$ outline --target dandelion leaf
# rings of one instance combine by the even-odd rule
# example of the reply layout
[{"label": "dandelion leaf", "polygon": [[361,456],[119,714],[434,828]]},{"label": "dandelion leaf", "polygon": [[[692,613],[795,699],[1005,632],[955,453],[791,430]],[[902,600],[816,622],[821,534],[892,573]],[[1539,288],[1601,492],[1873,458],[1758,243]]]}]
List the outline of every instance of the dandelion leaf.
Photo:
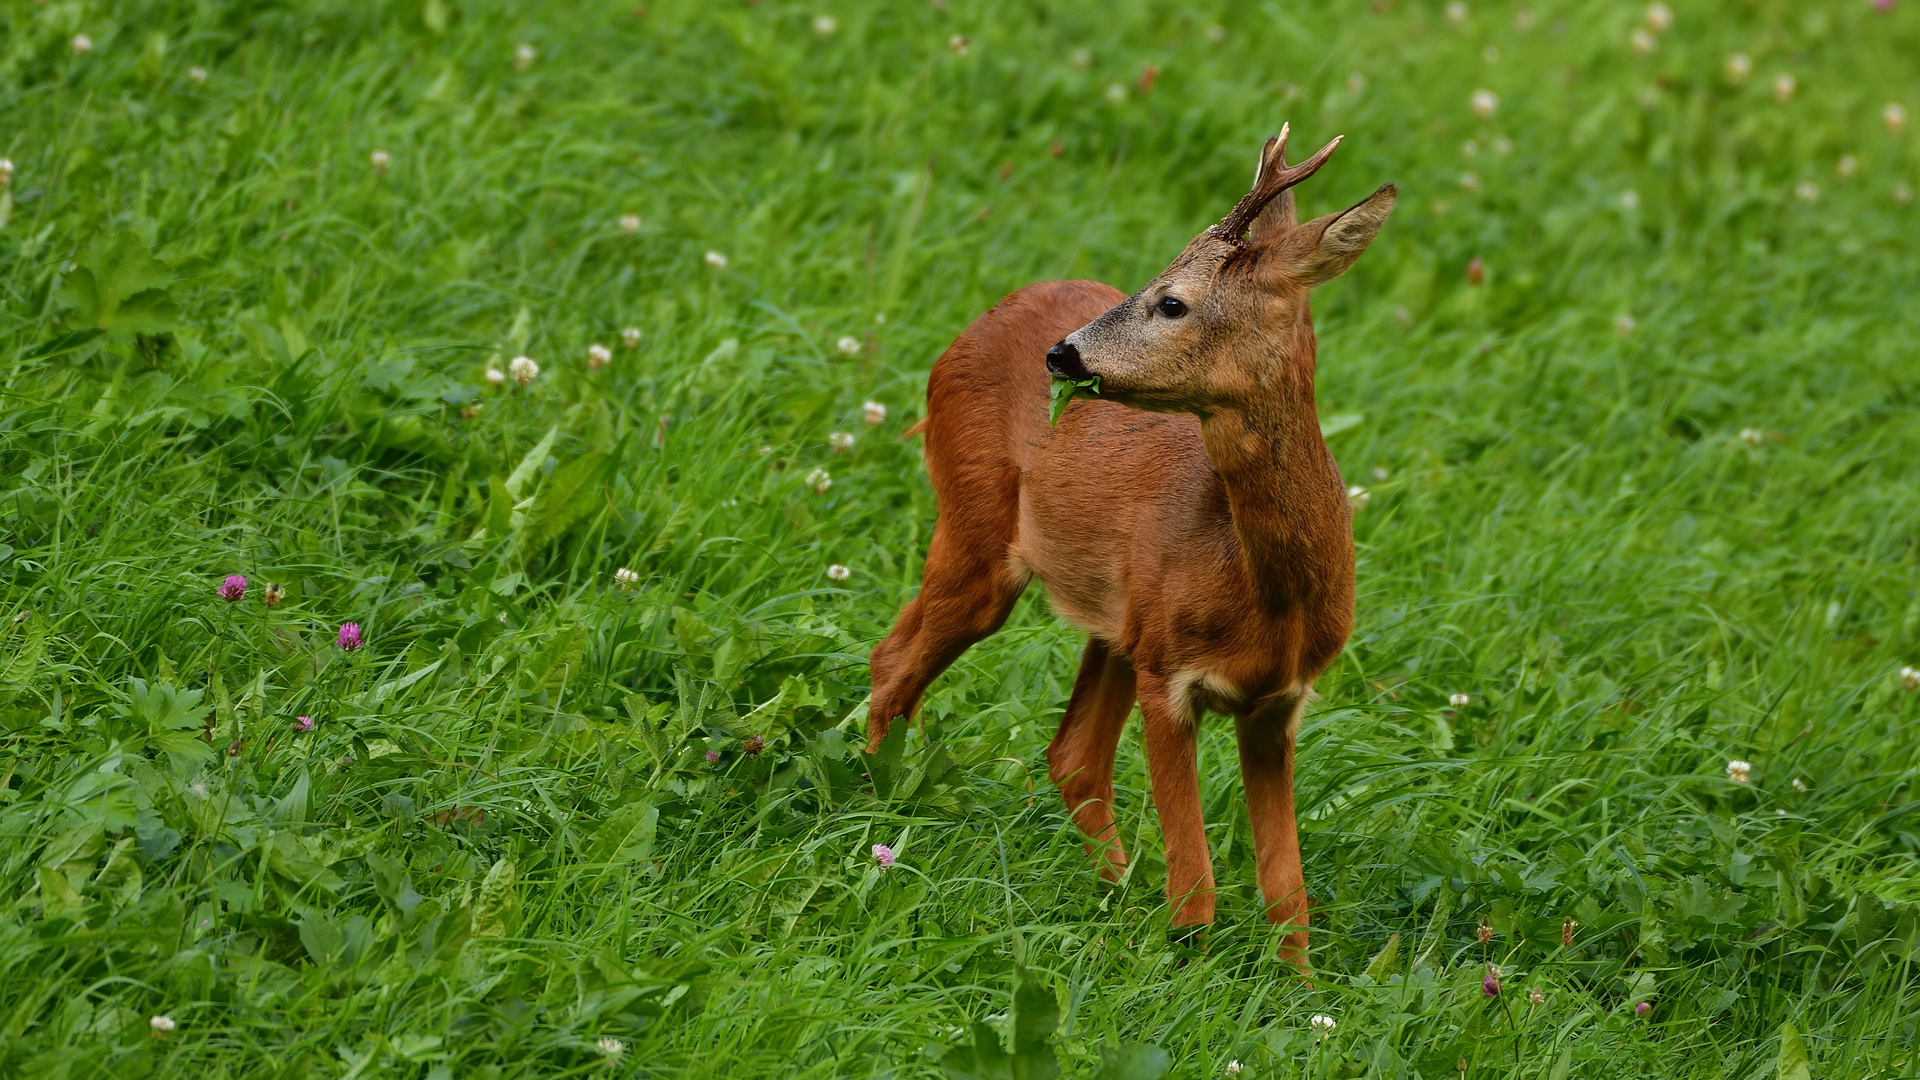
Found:
[{"label": "dandelion leaf", "polygon": [[1804,1042],[1792,1020],[1782,1022],[1780,1029],[1780,1047],[1777,1065],[1777,1080],[1811,1080],[1810,1063]]}]

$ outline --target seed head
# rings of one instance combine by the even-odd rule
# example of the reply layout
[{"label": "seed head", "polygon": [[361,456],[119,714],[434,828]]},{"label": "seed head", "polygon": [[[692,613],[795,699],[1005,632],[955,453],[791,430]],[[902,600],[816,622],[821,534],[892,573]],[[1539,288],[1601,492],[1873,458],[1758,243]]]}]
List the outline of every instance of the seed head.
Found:
[{"label": "seed head", "polygon": [[526,356],[517,356],[509,362],[508,370],[512,378],[522,386],[526,386],[538,376],[540,369],[538,363]]},{"label": "seed head", "polygon": [[382,178],[387,175],[391,161],[389,153],[383,149],[375,149],[370,156],[370,162],[377,176]]},{"label": "seed head", "polygon": [[950,37],[948,43],[949,50],[957,56],[965,56],[969,46],[969,39],[963,35],[955,35]]},{"label": "seed head", "polygon": [[1899,675],[1902,688],[1907,692],[1920,692],[1920,668],[1909,665],[1901,668]]},{"label": "seed head", "polygon": [[885,422],[887,415],[887,409],[885,405],[873,400],[868,400],[863,403],[863,421],[870,426],[879,426]]},{"label": "seed head", "polygon": [[609,1064],[616,1062],[622,1057],[625,1051],[625,1045],[623,1041],[614,1037],[600,1037],[595,1044],[596,1050],[608,1060]]},{"label": "seed head", "polygon": [[217,590],[219,596],[230,603],[236,602],[242,599],[246,590],[247,582],[244,576],[235,574],[227,576]]},{"label": "seed head", "polygon": [[[1323,1014],[1313,1014],[1309,1020],[1309,1026],[1322,1039],[1333,1032],[1337,1026],[1335,1020],[1331,1016]],[[1460,5],[1463,9],[1465,5]]]},{"label": "seed head", "polygon": [[1842,154],[1837,161],[1835,168],[1836,176],[1842,179],[1850,178],[1858,172],[1858,162],[1853,154]]},{"label": "seed head", "polygon": [[1450,705],[1455,708],[1464,708],[1470,704],[1471,699],[1470,695],[1463,693],[1452,693],[1449,698]]},{"label": "seed head", "polygon": [[711,267],[717,270],[724,270],[728,264],[727,256],[716,250],[709,250],[705,253],[704,261]]},{"label": "seed head", "polygon": [[611,351],[606,347],[595,342],[588,348],[588,370],[596,370],[608,364],[611,359]]},{"label": "seed head", "polygon": [[93,42],[87,34],[75,34],[71,40],[70,47],[75,54],[85,54],[93,48]]},{"label": "seed head", "polygon": [[873,844],[871,850],[872,855],[881,868],[890,868],[895,864],[896,858],[892,849],[884,844]]},{"label": "seed head", "polygon": [[1529,1005],[1538,1006],[1544,1003],[1544,992],[1537,986],[1530,988],[1528,996]]},{"label": "seed head", "polygon": [[351,652],[360,649],[364,644],[361,626],[354,622],[346,622],[340,627],[337,636],[337,644],[340,649]]},{"label": "seed head", "polygon": [[1371,494],[1366,488],[1357,485],[1349,487],[1347,494],[1351,510],[1356,512],[1362,509],[1370,502]]},{"label": "seed head", "polygon": [[1884,124],[1890,134],[1899,135],[1907,123],[1907,110],[1900,103],[1892,102],[1885,105],[1882,110],[1881,115]]},{"label": "seed head", "polygon": [[1672,11],[1667,5],[1656,1],[1647,7],[1645,14],[1645,22],[1648,29],[1655,34],[1664,34],[1672,25],[1674,17]]},{"label": "seed head", "polygon": [[855,337],[850,335],[840,336],[836,343],[836,348],[841,354],[850,356],[858,354],[861,350],[861,342]]},{"label": "seed head", "polygon": [[850,569],[844,565],[838,564],[834,564],[829,566],[826,572],[827,576],[832,580],[838,582],[845,582],[850,576]]},{"label": "seed head", "polygon": [[764,750],[765,744],[763,737],[754,733],[742,741],[741,748],[743,752],[749,755],[757,756]]},{"label": "seed head", "polygon": [[1575,930],[1577,924],[1572,917],[1568,916],[1564,920],[1561,932],[1563,947],[1570,947],[1573,942]]},{"label": "seed head", "polygon": [[641,330],[636,327],[628,327],[622,330],[621,335],[624,346],[630,350],[637,350],[641,341]]},{"label": "seed head", "polygon": [[1489,89],[1482,88],[1474,90],[1470,97],[1470,103],[1472,110],[1476,116],[1482,119],[1490,119],[1497,111],[1500,103],[1498,95]]},{"label": "seed head", "polygon": [[487,382],[495,387],[503,385],[507,377],[505,373],[496,367],[490,365],[485,371],[484,376]]},{"label": "seed head", "polygon": [[1811,202],[1817,199],[1819,195],[1819,188],[1812,182],[1805,179],[1796,184],[1794,191],[1795,197],[1803,201]]},{"label": "seed head", "polygon": [[641,218],[635,214],[627,214],[621,216],[619,220],[619,226],[623,233],[629,236],[637,235],[641,227]]},{"label": "seed head", "polygon": [[1747,54],[1736,52],[1728,57],[1725,63],[1725,76],[1728,82],[1735,85],[1743,84],[1751,74],[1752,66],[1751,58]]},{"label": "seed head", "polygon": [[1658,49],[1658,42],[1654,35],[1643,29],[1635,29],[1631,35],[1631,46],[1636,53],[1643,55],[1650,55]]},{"label": "seed head", "polygon": [[841,454],[850,453],[856,439],[851,432],[832,432],[829,436],[829,444],[833,452]]},{"label": "seed head", "polygon": [[156,1038],[163,1038],[177,1029],[177,1022],[171,1017],[164,1015],[156,1015],[150,1018],[150,1028]]},{"label": "seed head", "polygon": [[815,34],[823,39],[833,36],[837,31],[837,20],[830,15],[822,14],[816,16],[812,22],[812,27]]},{"label": "seed head", "polygon": [[277,606],[284,597],[284,590],[276,583],[270,583],[263,595],[262,599],[264,604],[269,607]]},{"label": "seed head", "polygon": [[1776,102],[1784,104],[1791,100],[1797,89],[1797,79],[1790,73],[1783,72],[1775,77],[1772,88],[1772,96]]},{"label": "seed head", "polygon": [[197,66],[189,68],[188,77],[191,82],[197,85],[204,85],[208,79],[208,74],[205,68]]},{"label": "seed head", "polygon": [[809,472],[803,480],[804,484],[818,494],[825,494],[831,487],[833,482],[830,474],[827,470],[816,468]]},{"label": "seed head", "polygon": [[1749,782],[1752,767],[1751,763],[1743,760],[1735,759],[1727,761],[1726,772],[1730,780],[1736,783],[1745,784]]},{"label": "seed head", "polygon": [[1617,338],[1624,339],[1632,335],[1637,328],[1637,322],[1634,316],[1629,313],[1623,312],[1616,315],[1613,321],[1614,330]]},{"label": "seed head", "polygon": [[514,57],[516,70],[527,71],[533,64],[537,55],[535,48],[528,43],[521,43],[516,47]]},{"label": "seed head", "polygon": [[309,716],[297,716],[292,729],[297,733],[304,733],[312,731],[314,727],[314,720]]},{"label": "seed head", "polygon": [[1493,929],[1488,918],[1483,916],[1477,929],[1477,941],[1483,945],[1489,944],[1493,937]]},{"label": "seed head", "polygon": [[616,583],[622,591],[629,589],[639,581],[639,574],[624,566],[616,569],[613,576]]},{"label": "seed head", "polygon": [[1485,267],[1482,259],[1476,256],[1469,262],[1466,272],[1466,280],[1470,285],[1477,286],[1484,283],[1486,275]]}]

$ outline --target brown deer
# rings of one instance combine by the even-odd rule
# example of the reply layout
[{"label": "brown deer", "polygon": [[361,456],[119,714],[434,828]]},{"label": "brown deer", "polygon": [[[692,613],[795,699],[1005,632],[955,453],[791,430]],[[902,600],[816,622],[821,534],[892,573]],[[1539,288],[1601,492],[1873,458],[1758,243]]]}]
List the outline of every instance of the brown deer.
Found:
[{"label": "brown deer", "polygon": [[[1226,218],[1197,235],[1167,269],[1129,298],[1106,284],[1083,281],[1036,283],[1010,295],[966,329],[936,362],[929,380],[925,457],[940,506],[919,593],[871,655],[870,752],[878,747],[894,719],[912,717],[928,684],[967,648],[999,628],[1031,577],[1041,578],[1058,613],[1090,634],[1071,697],[1048,753],[1051,773],[1105,878],[1116,881],[1127,867],[1113,815],[1113,759],[1131,706],[1141,705],[1153,798],[1165,838],[1173,926],[1201,928],[1215,919],[1214,882],[1198,792],[1195,728],[1205,710],[1234,717],[1261,887],[1271,922],[1286,925],[1282,953],[1305,964],[1308,917],[1293,798],[1295,735],[1314,680],[1339,654],[1352,627],[1355,565],[1349,502],[1340,472],[1319,433],[1314,388],[1316,343],[1308,308],[1309,292],[1353,266],[1387,219],[1396,198],[1391,184],[1347,210],[1299,223],[1291,187],[1315,173],[1341,141],[1336,139],[1300,165],[1285,165],[1285,127],[1264,146],[1254,186]],[[1072,400],[1053,429],[1048,422],[1049,377],[1099,381],[1096,398]]]}]

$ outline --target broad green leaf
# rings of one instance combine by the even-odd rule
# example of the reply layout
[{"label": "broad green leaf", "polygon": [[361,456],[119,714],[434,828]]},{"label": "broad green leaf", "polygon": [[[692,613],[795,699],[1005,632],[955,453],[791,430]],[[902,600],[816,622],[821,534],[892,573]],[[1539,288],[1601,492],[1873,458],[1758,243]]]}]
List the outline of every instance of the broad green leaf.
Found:
[{"label": "broad green leaf", "polygon": [[972,1025],[973,1042],[953,1047],[943,1054],[939,1062],[942,1072],[951,1080],[1013,1080],[1012,1058],[1002,1049],[998,1033],[987,1023],[977,1022]]},{"label": "broad green leaf", "polygon": [[1362,424],[1365,420],[1365,415],[1360,413],[1343,413],[1331,416],[1320,421],[1320,432],[1323,439],[1328,438]]},{"label": "broad green leaf", "polygon": [[1158,1046],[1150,1044],[1116,1044],[1110,1041],[1101,1048],[1101,1065],[1092,1080],[1159,1080],[1171,1067],[1170,1055]]},{"label": "broad green leaf", "polygon": [[1383,983],[1393,971],[1397,961],[1401,939],[1401,934],[1395,933],[1390,935],[1388,942],[1370,962],[1363,973],[1377,983]]},{"label": "broad green leaf", "polygon": [[901,764],[907,731],[910,725],[906,718],[896,718],[877,749],[866,757],[867,770],[873,779],[875,796],[884,799],[892,797],[895,787],[902,775]]},{"label": "broad green leaf", "polygon": [[587,454],[556,469],[543,484],[528,525],[529,541],[537,548],[558,538],[598,507],[604,505],[598,482],[602,479],[608,455],[596,452]]},{"label": "broad green leaf", "polygon": [[1013,1074],[1016,1080],[1050,1080],[1059,1074],[1057,1057],[1048,1043],[1058,1024],[1059,1010],[1052,989],[1021,966],[1016,966],[1012,1006],[1009,1023],[1012,1044]]},{"label": "broad green leaf", "polygon": [[1097,397],[1100,392],[1100,377],[1096,376],[1087,379],[1077,380],[1054,378],[1051,384],[1051,396],[1049,412],[1049,428],[1057,426],[1058,419],[1071,400],[1077,397]]},{"label": "broad green leaf", "polygon": [[29,350],[23,355],[23,360],[39,360],[52,358],[80,350],[90,345],[107,332],[103,328],[89,327],[70,331]]},{"label": "broad green leaf", "polygon": [[493,864],[483,882],[473,905],[471,936],[480,939],[505,937],[512,928],[518,908],[515,865],[510,858],[503,857]]},{"label": "broad green leaf", "polygon": [[1548,1075],[1548,1080],[1568,1080],[1571,1063],[1571,1047],[1564,1047]]},{"label": "broad green leaf", "polygon": [[587,854],[587,863],[603,865],[631,862],[642,862],[650,856],[658,821],[658,810],[646,801],[637,801],[625,805],[614,811],[595,833],[593,843]]},{"label": "broad green leaf", "polygon": [[1811,1080],[1810,1064],[1806,1048],[1801,1035],[1791,1020],[1783,1022],[1780,1027],[1780,1047],[1777,1065],[1777,1080]]},{"label": "broad green leaf", "polygon": [[523,497],[524,492],[548,457],[558,434],[558,425],[549,428],[542,439],[525,455],[503,485],[507,493],[516,502]]}]

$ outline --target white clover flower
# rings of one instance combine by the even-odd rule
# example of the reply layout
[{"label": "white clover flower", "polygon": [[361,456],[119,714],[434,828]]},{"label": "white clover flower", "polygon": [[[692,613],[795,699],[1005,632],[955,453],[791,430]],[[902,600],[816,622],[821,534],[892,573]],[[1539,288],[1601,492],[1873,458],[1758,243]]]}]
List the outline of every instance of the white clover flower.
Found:
[{"label": "white clover flower", "polygon": [[1801,200],[1810,202],[1816,200],[1819,196],[1819,188],[1812,182],[1805,179],[1796,184],[1794,191],[1795,197]]},{"label": "white clover flower", "polygon": [[1478,142],[1472,139],[1468,139],[1463,144],[1461,148],[1462,156],[1470,158],[1477,156],[1480,149]]},{"label": "white clover flower", "polygon": [[1667,5],[1657,1],[1648,6],[1645,12],[1645,22],[1648,29],[1656,34],[1663,34],[1672,27],[1674,17],[1673,12]]},{"label": "white clover flower", "polygon": [[533,64],[537,55],[535,48],[528,43],[521,43],[515,48],[514,57],[516,70],[527,71]]},{"label": "white clover flower", "polygon": [[611,351],[606,347],[595,342],[588,348],[588,366],[590,370],[595,370],[608,364],[611,359]]},{"label": "white clover flower", "polygon": [[1649,55],[1656,51],[1658,46],[1657,38],[1643,29],[1635,29],[1631,36],[1631,45],[1634,51],[1642,55]]},{"label": "white clover flower", "polygon": [[1910,665],[1901,667],[1899,676],[1902,687],[1906,692],[1920,692],[1920,669]]},{"label": "white clover flower", "polygon": [[606,1036],[596,1040],[595,1046],[598,1052],[608,1059],[609,1063],[617,1061],[622,1057],[625,1051],[625,1043],[616,1037]]},{"label": "white clover flower", "polygon": [[11,182],[14,166],[11,160],[0,156],[0,187],[8,186]]},{"label": "white clover flower", "polygon": [[1497,111],[1499,106],[1499,96],[1489,89],[1482,88],[1474,90],[1470,97],[1471,108],[1475,115],[1483,119],[1491,118]]},{"label": "white clover flower", "polygon": [[1637,321],[1631,313],[1621,312],[1614,317],[1613,324],[1616,337],[1622,339],[1631,336],[1637,328]]},{"label": "white clover flower", "polygon": [[831,432],[828,441],[833,452],[842,454],[849,453],[854,445],[855,437],[851,432]]},{"label": "white clover flower", "polygon": [[93,47],[93,43],[90,37],[85,34],[75,34],[71,40],[70,45],[73,52],[77,54],[83,54],[89,52]]},{"label": "white clover flower", "polygon": [[1217,23],[1211,23],[1205,29],[1205,35],[1209,41],[1216,43],[1224,42],[1226,36],[1226,29],[1221,25]]},{"label": "white clover flower", "polygon": [[156,1015],[150,1018],[150,1028],[156,1037],[163,1037],[177,1029],[177,1022],[171,1017],[164,1015]]},{"label": "white clover flower", "polygon": [[812,28],[815,34],[822,38],[832,37],[837,31],[837,20],[830,15],[822,14],[816,16],[812,22]]},{"label": "white clover flower", "polygon": [[1377,482],[1384,482],[1389,479],[1391,474],[1388,469],[1382,466],[1376,466],[1371,471],[1372,478]]},{"label": "white clover flower", "polygon": [[1076,50],[1070,55],[1069,63],[1075,70],[1084,71],[1090,67],[1092,62],[1092,55],[1088,49],[1081,48]]},{"label": "white clover flower", "polygon": [[1739,433],[1739,438],[1750,446],[1758,447],[1764,439],[1764,434],[1759,428],[1745,427]]},{"label": "white clover flower", "polygon": [[1370,502],[1371,494],[1366,488],[1357,485],[1349,487],[1347,493],[1351,509],[1356,512],[1362,509]]},{"label": "white clover flower", "polygon": [[1461,174],[1459,181],[1461,188],[1470,193],[1478,193],[1481,189],[1481,181],[1476,172],[1466,171]]},{"label": "white clover flower", "polygon": [[870,426],[879,426],[885,422],[887,415],[887,409],[885,405],[873,400],[868,400],[863,403],[863,421]]},{"label": "white clover flower", "polygon": [[728,264],[727,256],[716,250],[709,250],[705,253],[704,261],[711,267],[717,270],[724,270]]},{"label": "white clover flower", "polygon": [[1500,51],[1497,46],[1490,44],[1483,48],[1481,55],[1483,62],[1490,65],[1498,63],[1501,55]]},{"label": "white clover flower", "polygon": [[639,347],[642,335],[640,329],[636,327],[627,327],[621,331],[622,342],[628,350],[635,350]]},{"label": "white clover flower", "polygon": [[205,84],[208,78],[208,74],[205,68],[198,66],[194,66],[189,69],[188,76],[189,80],[197,85],[201,85]]},{"label": "white clover flower", "polygon": [[838,582],[846,581],[850,576],[850,571],[848,567],[840,564],[834,564],[829,566],[826,572],[827,576],[832,580]]},{"label": "white clover flower", "polygon": [[1890,134],[1899,134],[1905,127],[1907,120],[1907,110],[1900,103],[1890,102],[1883,107],[1881,115],[1884,124]]},{"label": "white clover flower", "polygon": [[1471,696],[1465,693],[1452,693],[1449,698],[1450,705],[1456,708],[1465,708],[1471,701]]},{"label": "white clover flower", "polygon": [[1518,31],[1524,33],[1531,29],[1535,20],[1535,16],[1532,10],[1528,8],[1520,8],[1514,13],[1513,20],[1514,28]]},{"label": "white clover flower", "polygon": [[490,365],[485,371],[484,376],[489,385],[498,386],[504,385],[507,375],[498,368]]},{"label": "white clover flower", "polygon": [[1729,82],[1736,85],[1743,84],[1752,72],[1752,59],[1745,53],[1736,52],[1728,57],[1725,63],[1725,76]]},{"label": "white clover flower", "polygon": [[527,385],[539,375],[539,365],[528,356],[517,356],[509,362],[508,371],[512,378],[523,386]]},{"label": "white clover flower", "polygon": [[840,336],[836,342],[836,349],[844,355],[852,356],[858,354],[861,350],[861,342],[855,337],[850,335]]},{"label": "white clover flower", "polygon": [[948,43],[949,50],[956,55],[965,55],[969,46],[969,40],[966,36],[957,34],[950,37]]},{"label": "white clover flower", "polygon": [[1105,96],[1110,103],[1117,105],[1124,103],[1127,98],[1126,88],[1121,84],[1116,82],[1108,85],[1105,91]]},{"label": "white clover flower", "polygon": [[383,149],[375,149],[370,156],[370,162],[377,176],[383,177],[387,175],[391,160],[389,153]]},{"label": "white clover flower", "polygon": [[1510,139],[1502,136],[1493,139],[1490,146],[1495,155],[1504,156],[1510,155],[1513,150],[1513,145]]},{"label": "white clover flower", "polygon": [[635,235],[639,232],[642,222],[638,214],[624,214],[619,219],[619,226],[622,232],[629,236]]},{"label": "white clover flower", "polygon": [[1409,308],[1403,305],[1396,307],[1393,313],[1393,317],[1395,322],[1403,326],[1410,325],[1412,320],[1412,314]]},{"label": "white clover flower", "polygon": [[1445,9],[1445,16],[1448,21],[1456,25],[1464,24],[1469,16],[1468,6],[1461,0],[1450,0]]},{"label": "white clover flower", "polygon": [[1895,205],[1905,206],[1913,201],[1913,190],[1906,183],[1896,183],[1893,187],[1891,192]]},{"label": "white clover flower", "polygon": [[804,486],[810,488],[818,494],[824,494],[832,487],[832,477],[828,471],[820,468],[815,468],[808,473],[803,480]]},{"label": "white clover flower", "polygon": [[1858,160],[1853,154],[1842,154],[1836,162],[1835,169],[1836,175],[1843,179],[1850,178],[1858,172]]},{"label": "white clover flower", "polygon": [[1783,104],[1791,100],[1797,89],[1797,79],[1790,73],[1783,72],[1775,77],[1772,88],[1772,95],[1775,101]]},{"label": "white clover flower", "polygon": [[1636,189],[1629,188],[1622,191],[1619,197],[1622,207],[1629,211],[1637,210],[1642,202]]},{"label": "white clover flower", "polygon": [[[1309,1026],[1323,1038],[1334,1031],[1337,1025],[1333,1017],[1323,1014],[1315,1014],[1309,1018]],[[1464,10],[1464,5],[1460,5]]]},{"label": "white clover flower", "polygon": [[1749,783],[1752,764],[1744,760],[1734,759],[1728,761],[1726,765],[1726,771],[1730,780],[1736,783],[1744,784]]},{"label": "white clover flower", "polygon": [[1237,1076],[1242,1072],[1243,1066],[1237,1059],[1228,1061],[1225,1067],[1224,1071],[1227,1076]]}]

